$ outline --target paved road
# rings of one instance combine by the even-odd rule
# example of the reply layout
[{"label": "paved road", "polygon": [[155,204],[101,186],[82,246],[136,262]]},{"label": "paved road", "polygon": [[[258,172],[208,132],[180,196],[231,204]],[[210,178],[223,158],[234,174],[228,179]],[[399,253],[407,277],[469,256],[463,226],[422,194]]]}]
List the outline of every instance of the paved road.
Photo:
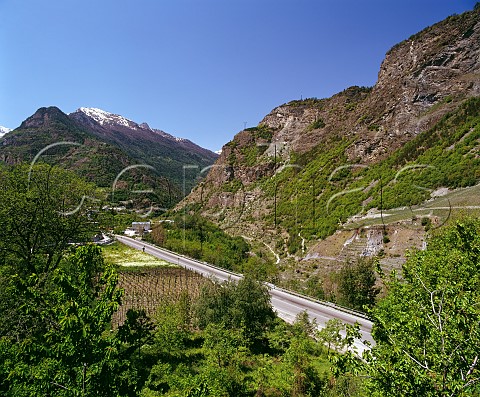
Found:
[{"label": "paved road", "polygon": [[[274,286],[271,284],[267,284],[271,295],[271,302],[273,307],[281,318],[288,322],[293,323],[297,314],[306,310],[310,318],[315,318],[319,326],[323,327],[328,320],[335,318],[340,320],[344,323],[349,324],[360,323],[360,329],[362,336],[362,340],[357,340],[355,344],[359,352],[363,352],[366,348],[362,341],[365,340],[373,344],[373,340],[371,334],[372,323],[363,316],[354,312],[338,307],[334,305],[313,300],[307,298]],[[137,249],[141,249],[145,248],[145,252],[161,259],[199,273],[206,277],[213,277],[220,281],[228,281],[226,280],[238,281],[242,276],[190,258],[168,251],[138,240],[123,236],[116,236],[118,241]]]}]

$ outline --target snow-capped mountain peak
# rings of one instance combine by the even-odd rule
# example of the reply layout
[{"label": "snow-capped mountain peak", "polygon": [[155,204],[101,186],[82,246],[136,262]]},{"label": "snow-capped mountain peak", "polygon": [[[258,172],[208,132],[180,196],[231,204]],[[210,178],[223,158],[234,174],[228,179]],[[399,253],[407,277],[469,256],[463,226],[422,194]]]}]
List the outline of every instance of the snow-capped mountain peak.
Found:
[{"label": "snow-capped mountain peak", "polygon": [[76,111],[83,113],[87,116],[93,119],[101,125],[103,126],[108,125],[119,125],[132,128],[139,127],[136,123],[122,116],[115,114],[96,108],[91,108],[81,107]]},{"label": "snow-capped mountain peak", "polygon": [[9,128],[5,128],[7,127],[0,126],[0,138],[7,133],[11,131],[11,129]]},{"label": "snow-capped mountain peak", "polygon": [[146,122],[139,124],[120,115],[111,113],[98,108],[80,107],[79,109],[69,115],[79,122],[88,122],[92,120],[101,126],[108,129],[115,129],[119,127],[122,127],[139,132],[145,132],[159,135],[167,139],[181,143],[188,144],[191,142],[187,139],[176,137],[161,130],[150,127]]}]

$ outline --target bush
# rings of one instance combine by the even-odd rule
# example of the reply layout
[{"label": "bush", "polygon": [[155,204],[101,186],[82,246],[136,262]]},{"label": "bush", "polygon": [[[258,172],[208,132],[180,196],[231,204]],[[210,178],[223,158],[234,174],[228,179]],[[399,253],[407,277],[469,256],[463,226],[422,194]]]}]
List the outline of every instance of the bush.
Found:
[{"label": "bush", "polygon": [[376,297],[380,290],[375,286],[376,282],[376,278],[373,261],[365,258],[361,258],[356,262],[347,262],[340,271],[339,276],[339,291],[340,295],[339,299],[340,303],[355,309],[364,311],[366,307],[370,308],[374,306]]}]

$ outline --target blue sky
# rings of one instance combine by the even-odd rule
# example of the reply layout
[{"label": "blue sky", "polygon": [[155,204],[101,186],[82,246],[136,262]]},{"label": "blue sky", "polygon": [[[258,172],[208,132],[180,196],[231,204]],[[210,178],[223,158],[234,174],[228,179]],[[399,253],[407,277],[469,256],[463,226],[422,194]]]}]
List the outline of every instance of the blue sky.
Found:
[{"label": "blue sky", "polygon": [[352,85],[374,86],[384,54],[396,43],[452,14],[472,9],[477,1],[455,0],[363,0],[114,0],[0,0],[0,125],[15,128],[39,107],[55,105],[68,114],[80,107],[97,107],[191,140],[212,150],[218,150],[246,125],[254,126],[277,105],[303,97],[328,97]]}]

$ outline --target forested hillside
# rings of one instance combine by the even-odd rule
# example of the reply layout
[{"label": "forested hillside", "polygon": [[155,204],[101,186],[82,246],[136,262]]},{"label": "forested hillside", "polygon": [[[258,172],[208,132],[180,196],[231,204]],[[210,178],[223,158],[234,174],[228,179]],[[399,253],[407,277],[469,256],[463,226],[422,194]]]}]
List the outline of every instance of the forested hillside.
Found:
[{"label": "forested hillside", "polygon": [[[103,188],[109,196],[107,200],[116,202],[132,200],[137,208],[150,202],[156,209],[169,208],[180,200],[196,183],[202,169],[212,164],[218,156],[214,153],[202,148],[187,140],[174,137],[162,131],[153,129],[144,123],[140,125],[121,116],[99,110],[82,108],[68,116],[55,106],[39,109],[22,123],[19,127],[0,138],[0,161],[9,164],[24,162],[44,162],[72,170],[82,177]],[[191,167],[193,172],[184,173],[184,166]]]}]

